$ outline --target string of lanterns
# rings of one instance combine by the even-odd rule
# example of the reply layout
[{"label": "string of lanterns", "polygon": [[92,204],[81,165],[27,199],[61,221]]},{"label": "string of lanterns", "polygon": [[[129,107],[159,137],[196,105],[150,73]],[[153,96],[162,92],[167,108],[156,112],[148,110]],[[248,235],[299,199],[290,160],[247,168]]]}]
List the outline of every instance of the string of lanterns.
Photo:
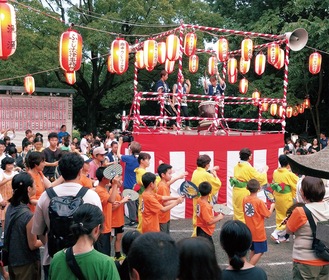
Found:
[{"label": "string of lanterns", "polygon": [[[146,40],[144,43],[143,50],[136,51],[136,67],[140,69],[146,68],[147,71],[152,71],[157,63],[165,64],[165,68],[168,73],[172,73],[175,65],[175,61],[179,58],[180,44],[178,36],[171,34],[166,38],[166,42],[158,42],[152,39]],[[66,82],[72,86],[76,81],[76,76],[75,72],[79,70],[81,66],[82,56],[82,38],[80,34],[71,28],[70,28],[62,34],[59,47],[59,60],[61,68],[64,70]],[[0,59],[6,59],[16,51],[16,18],[14,9],[12,5],[8,4],[6,0],[0,0],[1,24],[1,38]],[[208,61],[208,71],[210,75],[216,74],[218,61],[227,63],[228,83],[236,83],[238,74],[237,60],[233,57],[229,57],[229,48],[227,39],[222,37],[218,39],[215,45],[215,56],[211,56]],[[117,38],[112,42],[111,49],[111,53],[108,57],[108,71],[120,75],[126,72],[128,68],[129,56],[129,46],[128,42],[121,38]],[[199,57],[195,54],[197,41],[197,35],[193,32],[189,32],[185,35],[183,51],[185,55],[189,57],[189,72],[194,73],[198,72],[199,62]],[[250,69],[250,63],[254,50],[253,41],[249,38],[245,38],[241,43],[241,56],[239,66],[239,70],[241,74],[246,74]],[[267,62],[280,70],[284,64],[284,52],[277,43],[273,43],[268,46],[267,53]],[[314,51],[309,58],[309,71],[313,74],[318,74],[321,69],[322,58],[320,53]],[[255,56],[255,73],[259,75],[263,74],[265,70],[266,56],[261,52]],[[294,107],[289,106],[285,109],[287,117],[296,116],[310,106],[304,103]],[[28,94],[32,94],[35,90],[34,78],[28,74],[24,79],[24,84],[25,90]],[[239,81],[239,90],[242,94],[246,94],[248,90],[248,80],[244,78]],[[277,109],[271,104],[270,112],[281,115],[280,105]],[[264,112],[265,105],[261,108]]]}]

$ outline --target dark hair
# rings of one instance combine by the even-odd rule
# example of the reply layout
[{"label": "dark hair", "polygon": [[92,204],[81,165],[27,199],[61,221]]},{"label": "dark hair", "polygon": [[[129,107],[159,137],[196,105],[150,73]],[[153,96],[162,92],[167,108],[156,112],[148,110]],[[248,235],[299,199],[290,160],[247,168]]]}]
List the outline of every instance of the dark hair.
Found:
[{"label": "dark hair", "polygon": [[9,164],[14,164],[15,160],[11,157],[6,156],[6,157],[2,159],[1,164],[1,169],[5,170],[6,169],[6,165]]},{"label": "dark hair", "polygon": [[127,231],[122,238],[122,252],[127,256],[129,252],[131,245],[135,239],[141,235],[141,233],[137,230],[129,230],[131,231]]},{"label": "dark hair", "polygon": [[209,164],[211,161],[211,159],[208,155],[204,154],[205,155],[201,155],[197,158],[197,162],[196,163],[198,167],[200,167],[205,168],[207,164]]},{"label": "dark hair", "polygon": [[104,169],[105,171],[106,167],[99,167],[98,169],[97,167],[96,173],[97,174],[95,174],[98,181],[101,182],[104,177]]},{"label": "dark hair", "polygon": [[239,155],[241,160],[246,161],[248,160],[252,153],[250,149],[248,148],[244,148],[240,150]]},{"label": "dark hair", "polygon": [[112,147],[116,144],[118,144],[118,142],[114,141],[112,141],[110,145]]},{"label": "dark hair", "polygon": [[218,280],[221,273],[220,267],[218,266],[216,258],[215,249],[213,245],[210,241],[205,238],[201,237],[189,237],[181,240],[177,242],[177,246],[179,251],[179,259],[180,267],[178,277],[181,280],[196,280],[201,279],[214,280]]},{"label": "dark hair", "polygon": [[161,178],[162,178],[162,174],[166,174],[168,170],[172,169],[172,166],[168,164],[163,163],[159,165],[157,171],[157,172],[160,177]]},{"label": "dark hair", "polygon": [[83,138],[87,135],[88,135],[88,133],[84,131],[82,133],[81,131],[80,137]]},{"label": "dark hair", "polygon": [[64,128],[65,127],[67,126],[63,124],[62,126],[61,124],[60,130]]},{"label": "dark hair", "polygon": [[285,167],[289,165],[289,164],[288,160],[287,155],[280,155],[278,160],[279,160],[280,165],[281,167]]},{"label": "dark hair", "polygon": [[142,160],[151,159],[151,155],[147,153],[142,152],[142,153],[139,154],[138,159],[137,159],[139,164],[140,164]]},{"label": "dark hair", "polygon": [[142,182],[144,187],[147,188],[150,184],[155,182],[156,178],[155,174],[154,174],[150,172],[146,172],[142,177]]},{"label": "dark hair", "polygon": [[39,142],[43,143],[43,138],[41,137],[36,137],[33,141],[33,143],[35,143]]},{"label": "dark hair", "polygon": [[69,147],[70,143],[69,138],[69,136],[66,136],[62,138],[62,141],[65,147]]},{"label": "dark hair", "polygon": [[21,203],[27,204],[30,203],[30,199],[28,193],[28,187],[33,187],[33,179],[31,175],[29,173],[25,172],[20,172],[22,173],[17,174],[13,177],[12,182],[13,196],[8,200],[13,206],[17,206]]},{"label": "dark hair", "polygon": [[[93,229],[99,225],[101,225],[101,229],[102,229],[104,220],[104,217],[101,209],[97,206],[91,204],[85,203],[84,203],[74,212],[73,217],[73,223],[70,228],[75,238],[78,239],[80,236],[85,235],[91,236],[91,233]],[[94,242],[96,241],[95,239]]]},{"label": "dark hair", "polygon": [[318,202],[322,201],[325,195],[325,187],[323,182],[321,178],[311,177],[312,176],[307,176],[302,180],[301,187],[302,192],[303,190],[303,194],[304,198],[310,202]]},{"label": "dark hair", "polygon": [[60,160],[58,166],[59,166],[60,174],[63,176],[64,180],[73,180],[77,178],[78,174],[83,166],[84,162],[83,158],[78,154],[73,152],[69,152],[65,154],[64,153]]},{"label": "dark hair", "polygon": [[50,140],[52,138],[57,138],[58,140],[58,134],[56,132],[52,132],[48,134],[48,140]]},{"label": "dark hair", "polygon": [[10,145],[8,146],[7,146],[6,150],[8,155],[10,155],[10,156],[14,154],[17,154],[17,150],[15,146],[14,145]]},{"label": "dark hair", "polygon": [[34,151],[30,153],[27,159],[27,164],[30,169],[32,169],[36,166],[40,165],[41,162],[45,161],[45,159],[44,154],[39,152]]},{"label": "dark hair", "polygon": [[22,148],[24,151],[24,147],[25,148],[32,144],[30,141],[26,141],[22,144]]},{"label": "dark hair", "polygon": [[212,187],[210,183],[206,181],[202,182],[201,182],[198,187],[199,189],[199,193],[200,191],[201,196],[205,196],[211,193]]},{"label": "dark hair", "polygon": [[250,249],[252,242],[252,238],[251,233],[248,227],[242,222],[238,220],[228,220],[223,226],[220,233],[220,242],[222,247],[227,254],[230,260],[230,265],[236,270],[240,270],[244,266],[244,262],[241,258],[246,256],[249,249]]},{"label": "dark hair", "polygon": [[32,133],[33,132],[29,129],[28,128],[25,132],[26,136],[28,133]]},{"label": "dark hair", "polygon": [[5,147],[5,142],[2,140],[0,140],[0,145],[4,145]]},{"label": "dark hair", "polygon": [[148,232],[138,237],[132,244],[127,257],[130,273],[135,269],[138,273],[141,279],[146,279],[171,280],[175,280],[177,276],[179,268],[179,254],[175,242],[170,235],[162,232]]},{"label": "dark hair", "polygon": [[251,191],[249,192],[252,193],[257,193],[260,188],[260,183],[255,179],[250,179],[247,183],[247,190]]},{"label": "dark hair", "polygon": [[3,137],[4,142],[9,141],[11,140],[9,136],[4,136],[4,139]]},{"label": "dark hair", "polygon": [[162,70],[160,73],[160,78],[162,78],[162,77],[167,75],[169,73],[165,70]]},{"label": "dark hair", "polygon": [[299,148],[296,150],[296,154],[299,153],[301,154],[299,155],[305,155],[306,152],[305,151],[303,148]]}]

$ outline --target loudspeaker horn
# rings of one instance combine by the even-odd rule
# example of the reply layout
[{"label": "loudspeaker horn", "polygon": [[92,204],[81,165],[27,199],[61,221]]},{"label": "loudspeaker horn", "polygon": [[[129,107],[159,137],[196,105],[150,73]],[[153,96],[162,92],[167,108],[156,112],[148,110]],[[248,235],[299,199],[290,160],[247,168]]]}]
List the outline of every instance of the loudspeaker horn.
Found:
[{"label": "loudspeaker horn", "polygon": [[285,33],[289,48],[294,51],[298,51],[304,48],[307,43],[308,39],[308,33],[305,29],[301,28],[299,28],[291,32],[289,32]]}]

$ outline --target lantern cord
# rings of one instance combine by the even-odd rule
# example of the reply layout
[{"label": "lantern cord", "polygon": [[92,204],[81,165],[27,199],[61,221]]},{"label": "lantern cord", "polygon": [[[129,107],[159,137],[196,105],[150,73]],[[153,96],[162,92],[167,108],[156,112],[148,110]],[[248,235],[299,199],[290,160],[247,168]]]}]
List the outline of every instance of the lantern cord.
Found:
[{"label": "lantern cord", "polygon": [[12,2],[23,7],[41,14],[53,19],[54,19],[60,22],[64,23],[64,21],[59,18],[56,17],[39,10],[34,8],[30,6],[25,5],[16,1],[17,0],[10,0],[10,2]]},{"label": "lantern cord", "polygon": [[307,45],[305,47],[313,50],[316,51],[326,54],[328,54],[329,56],[329,53],[318,49],[316,48],[311,47]]}]

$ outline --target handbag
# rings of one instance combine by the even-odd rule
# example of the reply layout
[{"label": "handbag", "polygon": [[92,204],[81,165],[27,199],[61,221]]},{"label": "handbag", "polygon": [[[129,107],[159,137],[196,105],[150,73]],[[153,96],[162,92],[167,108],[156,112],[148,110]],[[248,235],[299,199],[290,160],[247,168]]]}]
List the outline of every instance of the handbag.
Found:
[{"label": "handbag", "polygon": [[304,210],[310,225],[312,232],[313,238],[312,249],[313,249],[316,256],[320,259],[327,261],[329,261],[329,248],[320,240],[316,238],[316,225],[311,212],[306,206],[303,206]]},{"label": "handbag", "polygon": [[9,251],[10,237],[13,225],[16,220],[26,212],[30,211],[29,208],[20,208],[11,219],[8,225],[7,231],[5,233],[3,246],[0,245],[1,249],[0,256],[1,260],[0,261],[0,266],[7,266],[9,263]]},{"label": "handbag", "polygon": [[72,247],[68,247],[66,251],[66,261],[69,267],[76,277],[80,280],[86,280],[86,279],[83,274],[80,267],[79,266],[73,254],[73,250]]}]

